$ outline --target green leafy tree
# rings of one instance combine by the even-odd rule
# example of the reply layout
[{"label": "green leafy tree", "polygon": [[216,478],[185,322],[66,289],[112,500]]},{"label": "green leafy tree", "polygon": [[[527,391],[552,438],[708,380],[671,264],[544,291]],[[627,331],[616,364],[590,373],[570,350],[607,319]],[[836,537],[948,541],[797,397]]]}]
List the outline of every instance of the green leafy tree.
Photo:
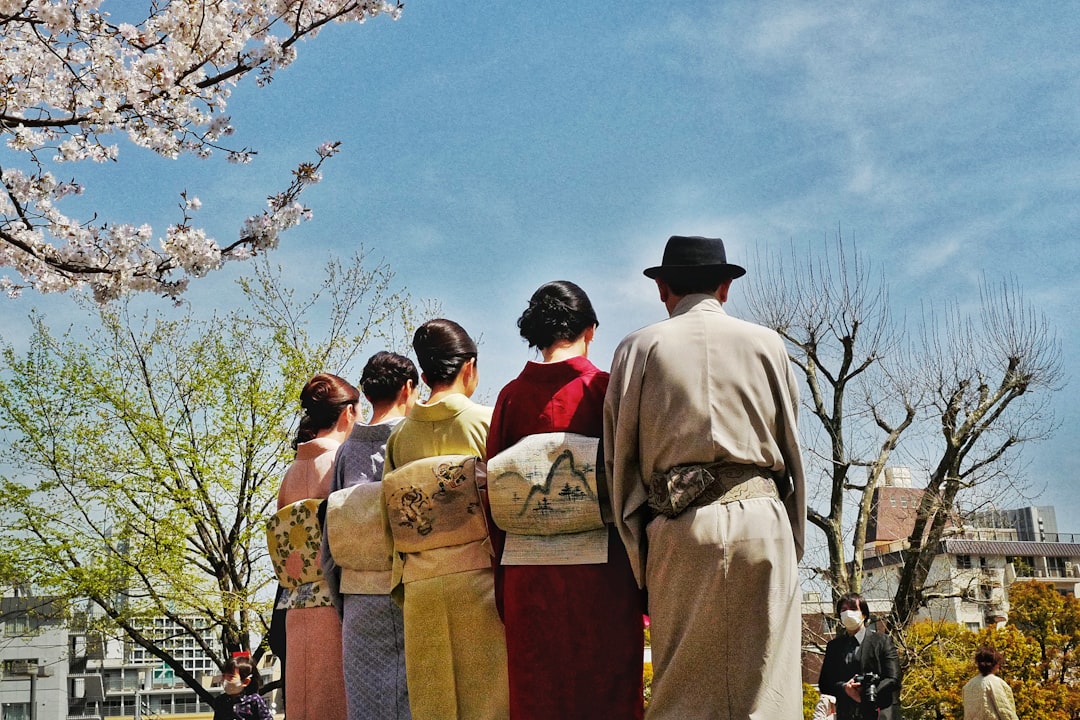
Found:
[{"label": "green leafy tree", "polygon": [[946,718],[963,718],[962,687],[973,674],[976,634],[957,624],[925,620],[913,624],[906,629],[902,637],[904,669],[902,691],[902,703],[905,716],[914,720],[940,720]]},{"label": "green leafy tree", "polygon": [[1061,594],[1053,586],[1035,581],[1012,584],[1009,590],[1011,607],[1008,621],[1038,646],[1037,665],[1039,669],[1039,680],[1067,685],[1076,685],[1080,679],[1080,602],[1074,596]]},{"label": "green leafy tree", "polygon": [[973,653],[983,644],[996,648],[1005,656],[999,674],[1012,688],[1018,716],[1027,720],[1074,720],[1080,711],[1080,687],[1076,675],[1075,620],[1080,604],[1074,597],[1061,595],[1049,584],[1033,582],[1013,584],[1010,589],[1010,619],[1007,625],[973,632],[957,624],[923,620],[909,625],[900,637],[904,668],[902,701],[905,717],[911,720],[961,720],[963,716],[962,686],[977,673]]},{"label": "green leafy tree", "polygon": [[803,683],[803,716],[804,720],[812,720],[813,715],[820,697],[820,690],[814,685]]},{"label": "green leafy tree", "polygon": [[[68,332],[57,334],[38,316],[26,351],[6,345],[0,350],[0,428],[10,440],[0,448],[0,458],[16,472],[0,481],[5,503],[0,526],[0,565],[32,580],[38,591],[63,598],[89,600],[98,610],[97,631],[123,638],[165,663],[205,700],[211,697],[200,681],[170,650],[172,639],[155,635],[150,618],[167,617],[221,666],[231,650],[251,648],[266,629],[274,585],[265,545],[264,520],[273,510],[280,477],[293,454],[289,445],[302,385],[314,372],[326,370],[349,376],[350,363],[362,349],[402,348],[414,324],[416,305],[405,291],[395,290],[393,273],[382,263],[369,270],[360,255],[350,264],[330,262],[321,285],[302,299],[287,288],[278,269],[261,264],[254,278],[242,282],[243,307],[206,319],[189,310],[171,318],[156,303],[151,313],[138,314],[129,303],[103,306],[86,303],[86,340]],[[200,626],[208,620],[216,636],[211,642]]]}]

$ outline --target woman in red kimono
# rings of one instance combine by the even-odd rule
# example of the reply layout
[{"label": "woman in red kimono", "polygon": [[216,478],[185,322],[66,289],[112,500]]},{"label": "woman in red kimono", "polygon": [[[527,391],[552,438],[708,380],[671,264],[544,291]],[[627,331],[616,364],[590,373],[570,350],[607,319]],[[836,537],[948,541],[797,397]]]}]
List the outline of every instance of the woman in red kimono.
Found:
[{"label": "woman in red kimono", "polygon": [[[505,623],[509,671],[511,720],[642,718],[643,602],[618,533],[609,524],[607,562],[602,564],[538,565],[498,565],[496,569],[496,599]],[[609,377],[586,358],[598,321],[587,295],[577,285],[563,280],[545,284],[534,293],[518,324],[522,337],[542,354],[542,362],[529,361],[519,376],[500,391],[486,444],[489,459],[530,434],[565,432],[594,437],[601,437],[603,405]],[[495,536],[497,550],[501,550],[500,538]]]}]

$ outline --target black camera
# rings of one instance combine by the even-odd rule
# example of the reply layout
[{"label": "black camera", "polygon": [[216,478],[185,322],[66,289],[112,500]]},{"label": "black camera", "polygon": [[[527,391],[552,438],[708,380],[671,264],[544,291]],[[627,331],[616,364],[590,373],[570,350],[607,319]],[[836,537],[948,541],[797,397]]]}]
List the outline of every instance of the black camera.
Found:
[{"label": "black camera", "polygon": [[864,703],[876,706],[877,702],[877,685],[881,678],[878,674],[872,672],[868,672],[854,676],[854,681],[860,685],[861,700]]}]

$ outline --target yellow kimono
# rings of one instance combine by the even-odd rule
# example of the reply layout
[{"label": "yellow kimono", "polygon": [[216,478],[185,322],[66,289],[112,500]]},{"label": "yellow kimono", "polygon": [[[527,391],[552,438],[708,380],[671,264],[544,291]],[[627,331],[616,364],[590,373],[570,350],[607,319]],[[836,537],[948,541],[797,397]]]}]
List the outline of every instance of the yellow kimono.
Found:
[{"label": "yellow kimono", "polygon": [[[496,610],[490,544],[485,538],[447,547],[398,554],[394,577],[395,583],[403,583],[406,672],[413,720],[505,720],[509,713],[507,666],[504,628]],[[387,440],[384,476],[414,460],[445,455],[472,455],[483,459],[492,410],[457,393],[431,405],[417,404]]]}]

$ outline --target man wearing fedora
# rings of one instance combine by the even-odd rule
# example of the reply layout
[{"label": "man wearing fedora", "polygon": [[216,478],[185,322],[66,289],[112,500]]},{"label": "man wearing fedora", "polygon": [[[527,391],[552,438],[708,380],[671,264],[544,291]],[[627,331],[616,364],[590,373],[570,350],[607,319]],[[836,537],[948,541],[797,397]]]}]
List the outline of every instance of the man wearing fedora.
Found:
[{"label": "man wearing fedora", "polygon": [[674,236],[667,241],[661,265],[643,271],[655,281],[670,318],[629,334],[616,349],[605,403],[604,450],[614,521],[627,548],[638,583],[647,590],[654,677],[648,720],[702,718],[721,720],[795,720],[802,717],[800,590],[796,567],[802,553],[805,518],[804,478],[796,425],[797,388],[784,343],[772,330],[728,316],[723,307],[733,280],[745,274],[743,267],[728,263],[722,239]]}]

